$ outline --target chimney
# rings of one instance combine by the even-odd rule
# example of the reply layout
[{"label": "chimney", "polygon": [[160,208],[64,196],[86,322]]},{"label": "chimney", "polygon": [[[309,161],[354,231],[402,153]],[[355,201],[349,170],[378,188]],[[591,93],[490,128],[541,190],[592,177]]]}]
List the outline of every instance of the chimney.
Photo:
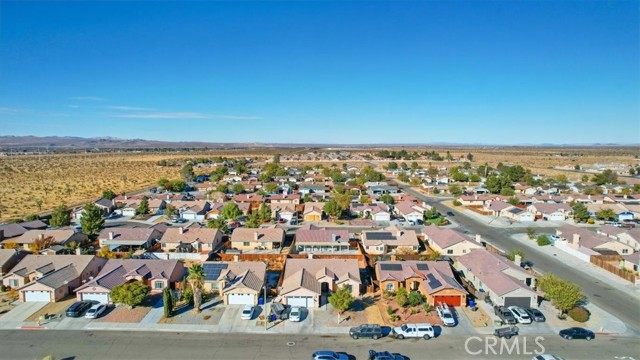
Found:
[{"label": "chimney", "polygon": [[522,261],[522,257],[519,255],[515,255],[514,258],[514,262],[517,266],[521,266],[520,265]]},{"label": "chimney", "polygon": [[591,199],[591,195],[588,195],[587,199],[588,197],[589,201]]},{"label": "chimney", "polygon": [[75,254],[78,255],[82,255],[82,249],[78,247],[78,248],[75,249]]},{"label": "chimney", "polygon": [[40,233],[38,236],[39,241],[40,240],[44,240],[44,233]]},{"label": "chimney", "polygon": [[125,193],[124,198],[125,201],[128,200],[128,197]]},{"label": "chimney", "polygon": [[179,227],[179,232],[180,234],[184,234],[184,227]]},{"label": "chimney", "polygon": [[113,232],[109,232],[108,234],[109,240],[113,240],[114,238],[114,234]]},{"label": "chimney", "polygon": [[575,244],[578,244],[580,240],[580,234],[574,233],[573,236],[573,242],[571,243]]},{"label": "chimney", "polygon": [[480,244],[481,242],[481,236],[480,234],[476,234],[475,237],[475,241]]},{"label": "chimney", "polygon": [[311,253],[308,254],[308,259],[313,259],[313,254]]},{"label": "chimney", "polygon": [[477,200],[478,199],[478,195],[475,195],[475,199]]},{"label": "chimney", "polygon": [[260,235],[256,230],[254,233],[254,240],[257,240],[255,241],[259,240]]},{"label": "chimney", "polygon": [[239,261],[239,257],[238,255],[234,255],[233,258],[233,262],[237,262]]}]

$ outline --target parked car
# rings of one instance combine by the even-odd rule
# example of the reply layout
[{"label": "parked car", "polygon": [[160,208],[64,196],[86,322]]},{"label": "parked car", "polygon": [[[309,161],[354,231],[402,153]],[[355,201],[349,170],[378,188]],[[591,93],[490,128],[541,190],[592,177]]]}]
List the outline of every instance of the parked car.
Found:
[{"label": "parked car", "polygon": [[279,218],[281,219],[278,219],[278,223],[281,224],[283,224],[287,222],[287,220],[283,218]]},{"label": "parked car", "polygon": [[605,220],[604,225],[609,226],[617,227],[621,227],[622,225],[621,223],[613,221],[606,221]]},{"label": "parked car", "polygon": [[95,319],[99,317],[107,308],[107,304],[98,303],[100,304],[95,304],[88,309],[84,317],[90,319]]},{"label": "parked car", "polygon": [[369,360],[405,360],[405,357],[399,354],[394,354],[387,351],[377,352],[373,350],[369,350]]},{"label": "parked car", "polygon": [[178,218],[174,220],[173,219],[173,223],[179,223],[177,224],[186,223],[187,221],[187,220],[183,218]]},{"label": "parked car", "polygon": [[417,223],[413,220],[408,220],[408,225],[413,226],[417,225],[415,224]]},{"label": "parked car", "polygon": [[577,339],[585,339],[589,341],[595,337],[595,334],[590,330],[578,327],[574,327],[570,328],[564,329],[559,332],[560,336],[568,340]]},{"label": "parked car", "polygon": [[332,351],[317,351],[312,354],[312,360],[348,360],[349,358],[348,354],[343,353],[339,353]]},{"label": "parked car", "polygon": [[397,217],[397,219],[396,217],[397,221],[401,222],[405,222],[407,220],[403,217]]},{"label": "parked car", "polygon": [[548,239],[552,242],[560,241],[561,240],[560,236],[553,234],[549,234],[551,235],[547,235]]},{"label": "parked car", "polygon": [[301,320],[301,308],[299,307],[293,306],[295,307],[292,307],[289,313],[289,320],[293,322],[300,322]]},{"label": "parked car", "polygon": [[497,305],[494,306],[494,311],[495,315],[497,315],[503,323],[508,324],[514,324],[518,323],[512,312],[505,307]]},{"label": "parked car", "polygon": [[451,211],[447,211],[447,216],[455,216],[455,213]]},{"label": "parked car", "polygon": [[364,324],[357,327],[353,327],[349,329],[349,334],[353,339],[366,338],[371,338],[376,340],[382,337],[382,330],[379,324]]},{"label": "parked car", "polygon": [[398,339],[411,338],[423,338],[427,340],[435,336],[434,330],[431,324],[427,323],[419,323],[415,324],[405,324],[399,327],[392,328],[392,336]]},{"label": "parked car", "polygon": [[503,338],[509,339],[513,336],[517,336],[519,332],[519,328],[516,326],[510,326],[508,327],[507,327],[495,329],[493,335],[500,338],[505,337]]},{"label": "parked car", "polygon": [[532,360],[565,360],[562,358],[554,355],[546,354],[542,354],[533,357]]},{"label": "parked car", "polygon": [[250,305],[245,305],[242,311],[241,315],[241,319],[246,320],[251,320],[253,317],[254,310],[254,306]]},{"label": "parked car", "polygon": [[452,327],[456,325],[456,321],[450,309],[446,303],[440,303],[436,308],[436,312],[438,316],[442,321],[444,326],[448,326]]},{"label": "parked car", "polygon": [[73,303],[66,311],[66,316],[69,317],[79,317],[83,316],[84,312],[86,311],[93,305],[91,301],[80,301]]},{"label": "parked car", "polygon": [[546,318],[543,313],[539,310],[534,308],[524,308],[524,309],[528,314],[533,321],[538,322],[545,322]]},{"label": "parked car", "polygon": [[424,225],[424,221],[420,219],[416,219],[415,221],[416,225]]},{"label": "parked car", "polygon": [[629,222],[625,222],[623,223],[622,223],[621,227],[624,228],[628,229],[632,229],[636,227],[635,223]]},{"label": "parked car", "polygon": [[519,323],[524,324],[530,324],[532,321],[530,317],[527,312],[523,309],[519,307],[515,306],[509,306],[508,308]]}]

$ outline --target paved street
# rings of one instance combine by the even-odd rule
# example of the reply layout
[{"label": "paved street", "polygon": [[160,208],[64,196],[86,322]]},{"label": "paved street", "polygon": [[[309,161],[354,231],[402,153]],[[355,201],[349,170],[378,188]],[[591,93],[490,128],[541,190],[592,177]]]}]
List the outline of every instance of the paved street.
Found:
[{"label": "paved street", "polygon": [[[517,344],[519,355],[515,348],[509,353],[506,346],[501,349],[500,342],[494,348],[497,355],[485,351],[485,341],[494,337],[478,337],[468,340],[467,336],[444,336],[427,341],[421,339],[399,340],[388,338],[377,340],[353,340],[346,336],[263,335],[156,332],[151,333],[145,332],[35,331],[16,330],[12,331],[0,331],[0,359],[19,360],[23,359],[38,360],[48,354],[54,355],[56,359],[78,360],[135,359],[188,359],[192,360],[205,359],[310,359],[310,355],[316,350],[327,349],[346,352],[356,359],[365,359],[369,349],[397,352],[413,360],[430,359],[532,359],[532,352],[541,350],[542,345],[545,352],[562,356],[567,359],[628,360],[640,359],[640,349],[635,338],[601,337],[589,342],[580,340],[568,341],[555,336],[539,339],[537,345],[534,335],[521,336],[505,341],[505,345]],[[466,353],[465,344],[468,350],[474,354]]]},{"label": "paved street", "polygon": [[[527,260],[533,262],[536,269],[543,272],[551,272],[559,275],[581,286],[590,301],[616,317],[624,321],[630,331],[640,334],[640,306],[636,298],[628,296],[625,292],[609,284],[595,279],[580,269],[566,264],[556,258],[550,257],[539,250],[534,248],[526,248],[525,253]],[[467,230],[471,233],[481,235],[484,240],[506,251],[523,248],[522,247],[510,237],[516,233],[524,232],[524,228],[515,229],[503,228],[496,228],[480,223],[456,210],[455,221],[459,223],[462,230]],[[404,185],[398,185],[404,191],[434,206],[443,214],[450,210],[435,199],[424,195]],[[552,229],[537,229],[538,231],[552,233]]]}]

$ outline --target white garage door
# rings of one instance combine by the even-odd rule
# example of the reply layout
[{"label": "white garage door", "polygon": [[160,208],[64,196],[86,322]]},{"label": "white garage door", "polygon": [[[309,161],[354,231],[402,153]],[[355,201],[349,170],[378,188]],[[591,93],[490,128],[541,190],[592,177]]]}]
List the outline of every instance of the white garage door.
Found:
[{"label": "white garage door", "polygon": [[104,293],[82,293],[82,300],[85,300],[98,301],[99,303],[108,304],[109,300],[108,294]]},{"label": "white garage door", "polygon": [[553,221],[561,221],[566,219],[562,213],[552,213],[554,214],[550,214],[548,220]]},{"label": "white garage door", "polygon": [[50,302],[51,300],[51,292],[49,291],[25,291],[25,301],[30,302]]},{"label": "white garage door", "polygon": [[290,296],[286,298],[287,300],[287,304],[291,306],[313,307],[313,298],[311,297],[294,296]]},{"label": "white garage door", "polygon": [[228,294],[227,303],[230,305],[253,305],[254,303],[254,295],[250,294]]}]

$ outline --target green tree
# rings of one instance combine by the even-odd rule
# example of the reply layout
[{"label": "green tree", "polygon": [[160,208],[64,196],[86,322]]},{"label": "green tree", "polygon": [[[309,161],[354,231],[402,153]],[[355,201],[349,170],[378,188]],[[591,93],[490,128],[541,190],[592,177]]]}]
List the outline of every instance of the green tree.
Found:
[{"label": "green tree", "polygon": [[608,168],[607,170],[605,170],[601,173],[596,175],[591,179],[597,184],[595,185],[613,184],[617,183],[617,174]]},{"label": "green tree", "polygon": [[589,212],[585,204],[578,202],[574,202],[571,206],[573,214],[573,217],[576,222],[583,222],[587,221],[590,217],[590,216]]},{"label": "green tree", "polygon": [[143,198],[140,203],[137,209],[136,210],[136,215],[142,215],[149,214],[149,209],[148,200],[145,198]]},{"label": "green tree", "polygon": [[271,206],[267,204],[263,204],[258,211],[258,215],[261,222],[268,222],[271,220],[272,216],[272,210]]},{"label": "green tree", "polygon": [[598,219],[607,221],[608,220],[615,220],[617,217],[617,215],[613,209],[609,208],[602,208],[601,210],[597,212],[597,217]]},{"label": "green tree", "polygon": [[278,189],[278,185],[275,183],[271,182],[269,183],[265,183],[263,189],[264,189],[266,193],[276,193]]},{"label": "green tree", "polygon": [[220,192],[224,194],[226,194],[228,191],[228,185],[226,184],[221,184],[217,185],[215,190],[216,192]]},{"label": "green tree", "polygon": [[181,173],[182,178],[186,181],[190,181],[194,179],[195,177],[195,173],[194,173],[192,164],[189,163],[182,167],[180,174]]},{"label": "green tree", "polygon": [[438,216],[438,212],[436,208],[434,207],[432,207],[428,209],[423,213],[423,218],[427,220],[430,219],[436,218]]},{"label": "green tree", "polygon": [[113,200],[116,196],[115,191],[114,193],[111,189],[103,191],[102,195],[102,199],[103,198],[110,200]]},{"label": "green tree", "polygon": [[389,194],[388,193],[384,193],[379,199],[379,200],[388,205],[393,205],[395,202],[394,198]]},{"label": "green tree", "polygon": [[490,192],[494,194],[499,193],[502,187],[501,186],[500,178],[495,174],[493,174],[486,178],[485,184],[487,188]]},{"label": "green tree", "polygon": [[424,298],[422,294],[420,292],[416,291],[411,291],[408,296],[407,300],[409,305],[412,306],[416,306],[421,304],[424,302]]},{"label": "green tree", "polygon": [[339,204],[341,209],[344,211],[349,209],[350,208],[351,200],[351,196],[348,194],[335,194],[333,198]]},{"label": "green tree", "polygon": [[456,184],[453,184],[449,185],[449,191],[452,195],[457,196],[459,196],[463,194],[463,191],[460,185]]},{"label": "green tree", "polygon": [[581,179],[583,183],[587,183],[589,180],[589,176],[587,175],[583,175]]},{"label": "green tree", "polygon": [[166,318],[168,318],[172,316],[174,307],[175,305],[172,291],[170,287],[166,287],[163,292],[163,296],[164,316]]},{"label": "green tree", "polygon": [[313,200],[312,196],[308,193],[306,194],[305,194],[303,198],[303,202],[307,203],[308,202],[313,202]]},{"label": "green tree", "polygon": [[470,153],[468,153],[466,157],[468,161],[472,162],[474,158],[474,156]]},{"label": "green tree", "polygon": [[511,205],[515,206],[519,204],[520,204],[520,200],[517,197],[513,196],[506,201]]},{"label": "green tree", "polygon": [[352,291],[350,287],[345,285],[339,288],[328,297],[328,300],[331,305],[342,313],[349,309],[355,300],[354,296],[352,295]]},{"label": "green tree", "polygon": [[71,222],[70,212],[63,203],[55,208],[52,214],[49,222],[50,226],[56,228],[58,227],[69,226]]},{"label": "green tree", "polygon": [[399,181],[404,182],[409,182],[409,178],[406,173],[402,172],[397,177]]},{"label": "green tree", "polygon": [[222,217],[217,217],[219,218],[209,220],[207,223],[207,227],[210,228],[215,228],[221,231],[222,233],[226,234],[230,231],[226,222]]},{"label": "green tree", "polygon": [[408,294],[406,288],[402,287],[400,287],[397,291],[395,296],[396,302],[397,303],[399,307],[403,307],[407,305],[408,301]]},{"label": "green tree", "polygon": [[258,228],[262,223],[262,221],[258,212],[259,211],[255,211],[251,213],[250,213],[245,222],[245,226],[248,228]]},{"label": "green tree", "polygon": [[388,169],[390,170],[394,170],[398,169],[398,164],[395,162],[389,162],[387,166]]},{"label": "green tree", "polygon": [[89,203],[84,206],[82,216],[80,222],[83,232],[89,236],[94,237],[101,231],[104,226],[105,221],[102,210],[92,203]]},{"label": "green tree", "polygon": [[563,279],[552,273],[546,273],[537,279],[537,288],[543,292],[545,296],[561,313],[565,313],[584,301],[586,297],[579,286]]},{"label": "green tree", "polygon": [[204,285],[204,280],[206,275],[203,268],[201,264],[193,264],[189,269],[189,273],[187,279],[189,286],[193,291],[194,307],[194,312],[199,313],[202,300],[202,289]]},{"label": "green tree", "polygon": [[37,206],[39,211],[42,211],[43,200],[41,198],[37,198],[33,201],[35,201],[36,205]]},{"label": "green tree", "polygon": [[244,193],[244,186],[240,183],[234,183],[236,184],[232,185],[232,190],[234,194],[241,194],[243,191]]},{"label": "green tree", "polygon": [[111,289],[110,296],[111,300],[116,303],[122,303],[128,305],[131,309],[142,303],[145,298],[149,295],[150,291],[150,287],[139,281],[135,281],[116,286]]},{"label": "green tree", "polygon": [[171,188],[171,181],[165,178],[162,178],[158,180],[157,184],[160,188],[161,187],[166,190],[170,190]]},{"label": "green tree", "polygon": [[242,212],[239,208],[237,204],[233,202],[230,202],[223,207],[222,213],[222,217],[225,219],[229,220],[233,220],[241,216]]},{"label": "green tree", "polygon": [[173,205],[171,204],[167,204],[164,210],[164,214],[169,217],[170,217],[176,214],[177,208]]},{"label": "green tree", "polygon": [[537,237],[537,245],[540,246],[546,246],[551,244],[551,242],[548,236],[544,234],[542,234]]},{"label": "green tree", "polygon": [[171,191],[176,192],[181,192],[185,190],[187,186],[186,182],[184,180],[178,179],[176,179],[171,181],[170,186]]},{"label": "green tree", "polygon": [[526,231],[528,238],[531,240],[535,239],[536,235],[536,231],[535,229],[530,227],[531,228],[527,228]]},{"label": "green tree", "polygon": [[30,214],[26,216],[24,220],[25,221],[27,222],[37,220],[39,219],[39,216],[36,214]]},{"label": "green tree", "polygon": [[335,199],[331,199],[324,204],[323,210],[328,216],[334,220],[340,217],[340,216],[342,212],[342,208]]}]

